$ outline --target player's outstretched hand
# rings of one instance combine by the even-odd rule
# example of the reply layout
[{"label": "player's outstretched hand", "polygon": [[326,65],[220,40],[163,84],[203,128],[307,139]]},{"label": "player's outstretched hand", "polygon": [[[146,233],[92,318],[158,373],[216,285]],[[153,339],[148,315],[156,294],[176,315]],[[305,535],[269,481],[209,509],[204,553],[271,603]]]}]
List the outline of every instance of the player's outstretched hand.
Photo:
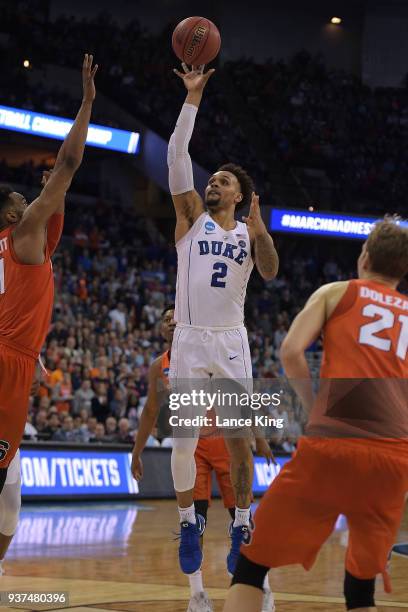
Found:
[{"label": "player's outstretched hand", "polygon": [[200,92],[203,90],[209,79],[215,71],[215,69],[209,69],[205,74],[204,71],[205,65],[196,66],[192,66],[191,69],[184,63],[182,63],[183,72],[173,68],[173,72],[182,79],[186,88],[190,92]]},{"label": "player's outstretched hand", "polygon": [[92,103],[95,99],[96,93],[94,78],[98,69],[98,64],[93,65],[93,55],[85,54],[84,57],[82,72],[83,88],[83,101]]},{"label": "player's outstretched hand", "polygon": [[140,455],[133,454],[132,456],[131,471],[133,476],[135,480],[140,481],[143,477],[143,464]]},{"label": "player's outstretched hand", "polygon": [[242,217],[242,220],[246,223],[248,227],[252,232],[255,237],[263,234],[268,232],[262,217],[259,202],[259,196],[253,192],[252,195],[251,203],[248,217]]},{"label": "player's outstretched hand", "polygon": [[271,449],[268,443],[265,438],[256,438],[256,448],[255,452],[257,456],[265,457],[267,461],[268,465],[272,462],[275,466],[277,463],[274,457]]}]

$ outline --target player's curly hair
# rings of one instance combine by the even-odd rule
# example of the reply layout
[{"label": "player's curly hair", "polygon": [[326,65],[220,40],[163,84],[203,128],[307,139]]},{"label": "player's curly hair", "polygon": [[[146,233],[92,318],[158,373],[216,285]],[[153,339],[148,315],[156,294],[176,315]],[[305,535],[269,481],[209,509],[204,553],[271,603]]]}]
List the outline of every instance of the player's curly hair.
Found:
[{"label": "player's curly hair", "polygon": [[387,215],[382,221],[376,223],[373,229],[369,235],[366,242],[366,248],[369,256],[371,269],[375,272],[390,278],[402,279],[408,272],[408,228],[400,225],[399,224],[399,217]]},{"label": "player's curly hair", "polygon": [[243,195],[242,201],[236,205],[236,210],[242,209],[243,207],[247,206],[251,203],[252,195],[255,189],[254,183],[252,179],[248,174],[241,166],[232,163],[228,163],[221,166],[217,171],[223,171],[232,173],[237,179],[240,185],[242,195]]},{"label": "player's curly hair", "polygon": [[175,305],[173,304],[167,304],[164,308],[161,314],[162,319],[166,313],[171,310],[175,310]]},{"label": "player's curly hair", "polygon": [[10,195],[13,191],[13,189],[8,185],[4,184],[0,184],[0,217],[1,217],[7,205],[9,204],[10,200]]}]

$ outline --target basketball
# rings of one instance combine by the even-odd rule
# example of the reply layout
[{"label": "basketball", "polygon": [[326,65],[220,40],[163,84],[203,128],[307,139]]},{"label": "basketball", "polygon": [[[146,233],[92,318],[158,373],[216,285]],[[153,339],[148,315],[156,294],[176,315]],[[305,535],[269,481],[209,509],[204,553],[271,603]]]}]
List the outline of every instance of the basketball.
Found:
[{"label": "basketball", "polygon": [[172,40],[172,46],[175,53],[180,60],[188,65],[200,65],[207,64],[216,58],[219,52],[221,44],[221,39],[219,31],[215,24],[206,18],[194,16],[185,19],[178,24],[173,33]]}]

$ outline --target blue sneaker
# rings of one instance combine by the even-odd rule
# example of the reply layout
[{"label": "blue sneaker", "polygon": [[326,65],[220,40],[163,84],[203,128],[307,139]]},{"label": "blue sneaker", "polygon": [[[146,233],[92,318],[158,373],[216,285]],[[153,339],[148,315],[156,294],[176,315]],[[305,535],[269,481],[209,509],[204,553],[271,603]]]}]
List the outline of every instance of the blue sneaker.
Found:
[{"label": "blue sneaker", "polygon": [[240,547],[242,543],[249,543],[252,529],[252,524],[248,525],[241,525],[234,527],[232,521],[229,528],[229,534],[231,538],[231,546],[230,551],[227,557],[227,567],[228,571],[231,576],[234,574],[236,566],[240,552]]},{"label": "blue sneaker", "polygon": [[203,555],[200,546],[200,538],[205,529],[205,520],[201,515],[197,514],[196,517],[196,524],[193,524],[186,521],[181,523],[179,554],[179,561],[182,572],[186,574],[192,574],[200,569],[202,563]]}]

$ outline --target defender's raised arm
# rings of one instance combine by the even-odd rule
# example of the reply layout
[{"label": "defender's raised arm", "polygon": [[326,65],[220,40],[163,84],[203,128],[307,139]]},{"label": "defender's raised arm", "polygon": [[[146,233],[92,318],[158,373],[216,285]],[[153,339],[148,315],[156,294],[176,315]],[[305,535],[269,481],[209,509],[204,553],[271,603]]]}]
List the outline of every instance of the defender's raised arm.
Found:
[{"label": "defender's raised arm", "polygon": [[94,79],[98,66],[93,66],[93,55],[85,55],[82,69],[83,87],[83,97],[81,106],[71,129],[59,151],[53,172],[45,184],[38,198],[31,203],[25,210],[13,233],[14,248],[20,261],[27,264],[38,264],[43,262],[46,237],[45,229],[50,218],[61,206],[61,202],[72,181],[74,175],[82,161],[93,103],[96,94],[95,90]]}]

